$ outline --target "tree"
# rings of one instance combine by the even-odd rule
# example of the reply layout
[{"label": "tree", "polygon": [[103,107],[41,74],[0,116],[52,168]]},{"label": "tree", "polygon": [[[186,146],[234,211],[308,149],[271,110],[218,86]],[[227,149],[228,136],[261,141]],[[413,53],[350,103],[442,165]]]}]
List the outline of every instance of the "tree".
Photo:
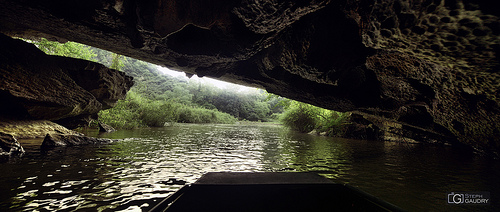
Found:
[{"label": "tree", "polygon": [[111,65],[108,67],[112,69],[120,70],[124,65],[123,61],[121,59],[122,57],[123,56],[115,53],[113,53],[112,58]]},{"label": "tree", "polygon": [[49,41],[42,37],[39,41],[32,40],[28,40],[28,42],[32,43],[38,47],[41,50],[47,54],[51,55],[55,55],[75,58],[87,60],[96,62],[94,58],[96,55],[90,47],[83,44],[72,42],[67,42],[62,44],[58,42],[53,41]]}]

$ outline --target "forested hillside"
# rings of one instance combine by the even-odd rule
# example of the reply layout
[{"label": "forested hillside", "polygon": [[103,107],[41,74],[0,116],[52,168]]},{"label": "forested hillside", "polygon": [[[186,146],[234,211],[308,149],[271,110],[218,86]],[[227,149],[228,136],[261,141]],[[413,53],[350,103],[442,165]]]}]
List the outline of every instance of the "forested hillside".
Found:
[{"label": "forested hillside", "polygon": [[158,70],[158,66],[98,49],[92,47],[92,51],[95,55],[92,59],[107,66],[123,71],[134,78],[135,84],[127,96],[126,100],[120,101],[116,107],[99,113],[100,120],[118,128],[129,128],[149,126],[162,126],[166,123],[172,122],[195,123],[232,123],[239,120],[258,121],[269,121],[277,117],[274,113],[282,113],[284,108],[276,104],[281,100],[277,99],[268,100],[266,91],[256,89],[250,92],[237,92],[233,89],[222,89],[210,84],[202,83],[198,80],[191,80],[185,77],[175,77],[165,74]]}]

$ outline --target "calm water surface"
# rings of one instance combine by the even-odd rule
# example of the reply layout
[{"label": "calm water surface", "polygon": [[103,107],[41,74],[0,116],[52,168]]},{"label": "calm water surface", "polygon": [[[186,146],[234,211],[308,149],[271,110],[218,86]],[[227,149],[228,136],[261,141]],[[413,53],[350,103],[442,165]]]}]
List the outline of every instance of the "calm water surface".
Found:
[{"label": "calm water surface", "polygon": [[[27,152],[21,159],[0,160],[0,211],[92,211],[147,210],[180,188],[184,183],[192,183],[205,173],[217,171],[284,171],[288,172],[303,171],[315,172],[340,183],[347,183],[409,211],[500,211],[500,164],[498,160],[487,159],[448,147],[387,142],[331,138],[295,133],[276,125],[179,125],[171,127],[120,131],[97,136],[101,137],[125,139],[111,144],[79,147],[59,148],[48,151],[40,151],[40,140],[25,140],[21,141]],[[490,191],[492,199],[491,206],[456,206],[447,204],[447,193],[454,191]]]}]

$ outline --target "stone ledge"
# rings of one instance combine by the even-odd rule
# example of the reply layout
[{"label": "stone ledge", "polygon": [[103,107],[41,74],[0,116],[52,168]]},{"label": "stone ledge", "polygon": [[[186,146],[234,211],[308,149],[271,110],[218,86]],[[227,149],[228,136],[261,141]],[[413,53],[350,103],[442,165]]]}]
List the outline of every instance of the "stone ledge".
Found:
[{"label": "stone ledge", "polygon": [[80,135],[58,134],[47,134],[42,143],[41,148],[50,148],[55,147],[74,146],[84,145],[99,144],[104,144],[111,143],[116,140],[109,139],[88,137]]},{"label": "stone ledge", "polygon": [[10,134],[11,135],[18,139],[42,138],[49,133],[55,133],[75,135],[83,135],[83,134],[70,130],[60,125],[47,120],[4,120],[0,122],[0,133]]}]

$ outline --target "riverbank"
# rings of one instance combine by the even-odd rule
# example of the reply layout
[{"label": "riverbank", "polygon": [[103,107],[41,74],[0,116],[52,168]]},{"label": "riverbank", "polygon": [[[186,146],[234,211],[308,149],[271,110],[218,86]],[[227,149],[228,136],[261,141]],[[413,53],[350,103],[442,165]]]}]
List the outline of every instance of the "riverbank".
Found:
[{"label": "riverbank", "polygon": [[31,141],[42,141],[37,145],[41,148],[51,148],[59,146],[70,146],[90,144],[105,143],[111,142],[110,140],[91,137],[86,136],[79,132],[67,129],[67,128],[56,123],[46,120],[2,120],[0,123],[0,155],[9,156],[15,155],[20,156],[24,155],[23,140],[28,140],[31,145],[34,143]]}]

